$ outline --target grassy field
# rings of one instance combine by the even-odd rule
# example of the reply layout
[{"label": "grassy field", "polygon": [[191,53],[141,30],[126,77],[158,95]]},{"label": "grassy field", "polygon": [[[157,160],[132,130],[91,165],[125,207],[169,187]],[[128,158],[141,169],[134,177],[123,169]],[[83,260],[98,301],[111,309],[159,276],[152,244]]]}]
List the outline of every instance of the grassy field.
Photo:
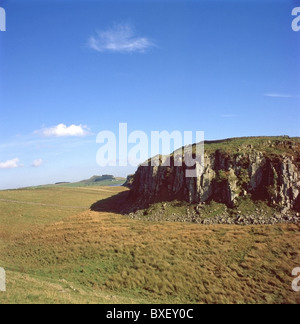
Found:
[{"label": "grassy field", "polygon": [[93,188],[56,188],[10,191],[0,191],[0,266],[7,270],[7,293],[0,293],[0,304],[15,303],[193,303],[300,303],[300,293],[293,292],[291,288],[293,268],[300,266],[300,253],[299,249],[300,227],[295,225],[255,226],[244,227],[219,225],[209,226],[175,223],[155,223],[131,220],[124,216],[112,213],[90,211],[88,207],[98,200],[104,199],[127,189],[119,187]]},{"label": "grassy field", "polygon": [[125,179],[120,178],[116,180],[103,180],[99,182],[91,182],[89,183],[85,182],[65,183],[56,184],[52,184],[37,186],[21,188],[21,190],[29,190],[44,189],[65,188],[79,188],[94,187],[98,188],[99,187],[120,186],[121,186],[125,183]]}]

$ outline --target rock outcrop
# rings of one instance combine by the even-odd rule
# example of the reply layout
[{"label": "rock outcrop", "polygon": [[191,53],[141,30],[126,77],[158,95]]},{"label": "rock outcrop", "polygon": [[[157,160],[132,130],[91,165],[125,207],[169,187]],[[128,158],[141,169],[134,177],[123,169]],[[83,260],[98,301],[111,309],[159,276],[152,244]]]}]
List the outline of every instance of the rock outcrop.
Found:
[{"label": "rock outcrop", "polygon": [[123,186],[128,188],[131,189],[133,185],[134,179],[134,175],[129,175],[126,180],[126,181],[123,185]]},{"label": "rock outcrop", "polygon": [[204,163],[202,171],[198,177],[192,178],[185,177],[187,168],[185,164],[180,167],[174,165],[174,160],[179,157],[174,153],[171,157],[171,166],[167,167],[163,165],[168,157],[161,157],[159,165],[155,166],[140,166],[137,171],[131,184],[131,198],[142,204],[149,204],[158,202],[179,200],[188,202],[192,204],[205,203],[212,201],[225,204],[229,207],[235,206],[239,197],[248,196],[252,199],[266,201],[270,205],[282,210],[300,210],[300,138],[291,139],[283,137],[281,138],[253,138],[233,139],[222,141],[205,143]]}]

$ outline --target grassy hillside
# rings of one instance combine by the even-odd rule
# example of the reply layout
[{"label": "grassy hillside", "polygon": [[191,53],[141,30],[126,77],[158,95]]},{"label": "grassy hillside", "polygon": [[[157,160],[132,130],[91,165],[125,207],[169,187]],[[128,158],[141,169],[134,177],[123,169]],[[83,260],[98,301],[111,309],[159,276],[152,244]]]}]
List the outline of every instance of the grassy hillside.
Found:
[{"label": "grassy hillside", "polygon": [[31,187],[23,188],[21,189],[35,189],[48,188],[61,187],[74,188],[89,187],[110,186],[119,186],[124,184],[126,180],[125,178],[111,176],[109,175],[104,175],[102,176],[94,176],[89,179],[80,181],[78,182],[71,183],[67,182],[59,182],[55,184],[44,185]]},{"label": "grassy hillside", "polygon": [[122,189],[116,187],[104,188],[100,187],[90,188],[66,188],[56,187],[54,188],[43,188],[27,190],[18,190],[0,191],[0,241],[4,233],[12,235],[24,231],[31,230],[39,226],[55,222],[64,220],[65,218],[89,209],[90,205],[94,202],[100,199],[104,199],[118,192]]},{"label": "grassy hillside", "polygon": [[70,187],[78,187],[101,186],[120,185],[124,184],[124,183],[126,179],[124,178],[117,178],[113,176],[109,175],[103,175],[101,176],[94,176],[89,179],[80,181],[80,182],[65,184],[61,184],[61,186]]},{"label": "grassy hillside", "polygon": [[94,201],[107,198],[126,189],[119,187],[108,188],[57,188],[0,192],[0,265],[7,270],[7,293],[0,293],[0,303],[160,303],[164,302],[181,303],[300,303],[300,295],[291,290],[291,270],[300,265],[299,240],[299,225],[253,226],[207,226],[191,224],[169,223],[155,223],[131,220],[124,216],[107,212],[92,212],[88,208]]},{"label": "grassy hillside", "polygon": [[294,155],[296,150],[300,150],[300,137],[291,138],[287,136],[279,136],[277,137],[252,137],[234,138],[216,141],[205,141],[205,152],[209,154],[218,150],[224,151],[229,154],[234,154],[239,153],[242,149],[244,153],[248,149],[254,149],[263,152],[268,155],[282,155],[280,154],[289,155]]}]

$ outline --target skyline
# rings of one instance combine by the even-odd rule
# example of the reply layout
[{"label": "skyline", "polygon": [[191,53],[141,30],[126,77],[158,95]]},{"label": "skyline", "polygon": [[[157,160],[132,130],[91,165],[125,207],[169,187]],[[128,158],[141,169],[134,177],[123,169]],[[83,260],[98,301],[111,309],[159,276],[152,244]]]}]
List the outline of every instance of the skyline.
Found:
[{"label": "skyline", "polygon": [[300,45],[300,33],[292,30],[292,9],[297,6],[296,1],[213,1],[115,1],[113,5],[110,1],[46,1],[42,4],[35,1],[9,1],[0,1],[7,14],[7,32],[0,32],[0,105],[1,109],[0,132],[0,189],[4,189],[59,182],[82,180],[96,174],[112,174],[120,177],[134,172],[134,168],[121,167],[101,168],[96,164],[96,155],[100,145],[96,143],[97,133],[107,130],[118,133],[119,123],[128,123],[129,131],[140,130],[149,134],[153,131],[204,131],[206,140],[248,136],[275,136],[280,135],[299,136],[300,68],[298,61]]}]

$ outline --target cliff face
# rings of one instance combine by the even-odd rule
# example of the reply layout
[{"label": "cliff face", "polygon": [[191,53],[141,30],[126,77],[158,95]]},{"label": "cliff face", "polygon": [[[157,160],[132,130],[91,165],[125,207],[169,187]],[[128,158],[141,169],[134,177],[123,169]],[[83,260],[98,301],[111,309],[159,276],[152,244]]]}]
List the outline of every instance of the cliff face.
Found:
[{"label": "cliff face", "polygon": [[128,188],[131,189],[134,181],[134,175],[129,175],[126,180],[126,181],[123,185],[123,186]]},{"label": "cliff face", "polygon": [[237,139],[206,143],[205,148],[205,159],[203,172],[196,178],[186,178],[186,166],[174,167],[174,156],[171,157],[171,167],[162,166],[167,158],[162,156],[160,166],[140,166],[134,177],[131,196],[142,203],[149,203],[178,200],[186,201],[190,203],[205,203],[213,200],[231,207],[236,205],[238,197],[247,196],[254,200],[263,200],[274,206],[286,211],[292,209],[300,211],[300,143],[299,139],[250,138],[252,139]]}]

